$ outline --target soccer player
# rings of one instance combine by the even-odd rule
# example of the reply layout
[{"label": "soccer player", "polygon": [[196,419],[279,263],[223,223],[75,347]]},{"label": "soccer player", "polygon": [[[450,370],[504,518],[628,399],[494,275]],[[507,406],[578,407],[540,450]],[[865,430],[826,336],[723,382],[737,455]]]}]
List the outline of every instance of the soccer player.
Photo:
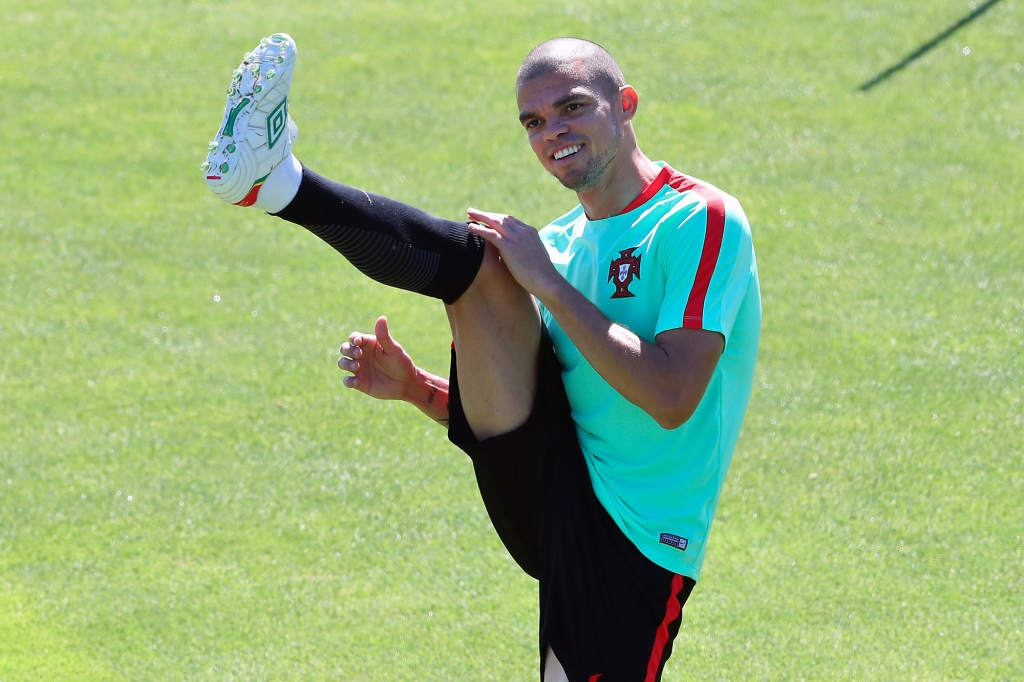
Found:
[{"label": "soccer player", "polygon": [[712,521],[750,394],[762,312],[750,226],[736,198],[647,157],[638,148],[632,124],[640,99],[610,55],[595,43],[573,38],[554,38],[531,51],[519,69],[516,86],[520,122],[541,165],[578,196],[580,205],[539,231],[508,215],[469,209],[470,223],[438,219],[398,202],[327,180],[301,165],[290,152],[297,131],[289,116],[288,94],[296,53],[293,39],[277,33],[247,55],[231,82],[225,116],[203,168],[209,188],[231,204],[252,205],[311,230],[378,282],[443,300],[454,339],[449,381],[420,370],[390,335],[385,318],[378,319],[374,335],[354,333],[342,348],[345,385],[378,398],[405,399],[447,427],[450,440],[471,457],[482,497],[496,531],[517,563],[540,583],[540,672],[545,681],[651,682],[660,678],[681,620],[681,610],[701,571]]}]

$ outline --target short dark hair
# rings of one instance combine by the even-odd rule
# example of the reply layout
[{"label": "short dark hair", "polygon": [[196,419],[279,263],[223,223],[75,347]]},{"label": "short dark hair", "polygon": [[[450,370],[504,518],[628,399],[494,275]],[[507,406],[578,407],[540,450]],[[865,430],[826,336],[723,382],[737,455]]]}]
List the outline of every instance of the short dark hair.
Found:
[{"label": "short dark hair", "polygon": [[517,89],[531,79],[553,72],[577,77],[596,86],[610,98],[616,96],[619,89],[626,83],[620,67],[610,53],[598,44],[587,40],[571,37],[561,37],[549,40],[537,46],[527,55],[519,69],[516,84]]}]

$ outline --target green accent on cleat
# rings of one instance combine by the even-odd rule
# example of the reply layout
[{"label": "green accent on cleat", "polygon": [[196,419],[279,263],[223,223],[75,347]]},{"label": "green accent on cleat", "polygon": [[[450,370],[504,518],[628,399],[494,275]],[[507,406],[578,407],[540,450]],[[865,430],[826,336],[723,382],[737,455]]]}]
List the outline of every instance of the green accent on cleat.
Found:
[{"label": "green accent on cleat", "polygon": [[219,144],[217,141],[211,141],[208,146],[208,150],[211,152],[215,151],[218,148]]},{"label": "green accent on cleat", "polygon": [[223,162],[220,167],[220,171],[223,173],[227,173],[229,169],[229,165],[227,162]]},{"label": "green accent on cleat", "polygon": [[268,149],[272,149],[282,136],[286,137],[288,114],[288,100],[286,97],[267,117]]},{"label": "green accent on cleat", "polygon": [[262,86],[258,84],[254,86],[253,91],[256,94],[260,93],[263,89]]},{"label": "green accent on cleat", "polygon": [[232,143],[226,147],[226,149],[227,153],[231,154],[235,152],[236,150],[236,145]]},{"label": "green accent on cleat", "polygon": [[241,111],[251,100],[248,98],[244,98],[236,107],[232,109],[223,129],[221,134],[226,137],[233,137],[234,133],[234,127],[237,116]]},{"label": "green accent on cleat", "polygon": [[274,62],[277,64],[282,64],[284,61],[284,56],[282,55],[277,55],[279,56],[275,57]]},{"label": "green accent on cleat", "polygon": [[260,46],[262,47],[266,47],[269,45],[269,41],[265,38],[260,40]]},{"label": "green accent on cleat", "polygon": [[253,63],[249,68],[250,72],[254,74],[258,74],[260,71],[260,65],[257,63]]},{"label": "green accent on cleat", "polygon": [[232,81],[237,81],[241,79],[243,74],[241,70],[239,69],[235,69],[232,75]]},{"label": "green accent on cleat", "polygon": [[280,34],[273,34],[272,39],[279,42],[284,41],[284,37]]},{"label": "green accent on cleat", "polygon": [[205,161],[201,164],[200,168],[204,173],[208,171],[211,167],[211,166],[210,162],[206,161]]},{"label": "green accent on cleat", "polygon": [[276,73],[274,69],[270,69],[266,74],[266,77],[269,81],[269,79],[273,79],[275,77]]}]

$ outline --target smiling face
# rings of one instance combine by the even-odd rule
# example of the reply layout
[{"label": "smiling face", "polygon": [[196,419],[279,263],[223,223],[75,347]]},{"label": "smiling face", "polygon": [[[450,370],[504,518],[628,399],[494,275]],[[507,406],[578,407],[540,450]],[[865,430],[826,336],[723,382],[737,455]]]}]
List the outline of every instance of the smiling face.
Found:
[{"label": "smiling face", "polygon": [[519,84],[517,95],[520,112],[520,121],[526,130],[532,148],[543,166],[567,188],[582,193],[597,186],[608,168],[615,160],[623,146],[624,128],[632,114],[625,115],[617,97],[612,97],[593,81],[589,82],[579,74],[548,71]]}]

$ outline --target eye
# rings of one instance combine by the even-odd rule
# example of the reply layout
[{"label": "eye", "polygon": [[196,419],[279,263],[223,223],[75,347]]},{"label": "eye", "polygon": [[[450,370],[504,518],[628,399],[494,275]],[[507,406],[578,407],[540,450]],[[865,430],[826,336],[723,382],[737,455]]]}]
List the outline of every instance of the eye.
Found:
[{"label": "eye", "polygon": [[524,122],[524,127],[528,130],[536,127],[539,125],[539,121],[536,119],[532,119]]},{"label": "eye", "polygon": [[580,108],[581,108],[582,104],[580,103],[570,103],[566,108],[567,111],[574,111]]}]

